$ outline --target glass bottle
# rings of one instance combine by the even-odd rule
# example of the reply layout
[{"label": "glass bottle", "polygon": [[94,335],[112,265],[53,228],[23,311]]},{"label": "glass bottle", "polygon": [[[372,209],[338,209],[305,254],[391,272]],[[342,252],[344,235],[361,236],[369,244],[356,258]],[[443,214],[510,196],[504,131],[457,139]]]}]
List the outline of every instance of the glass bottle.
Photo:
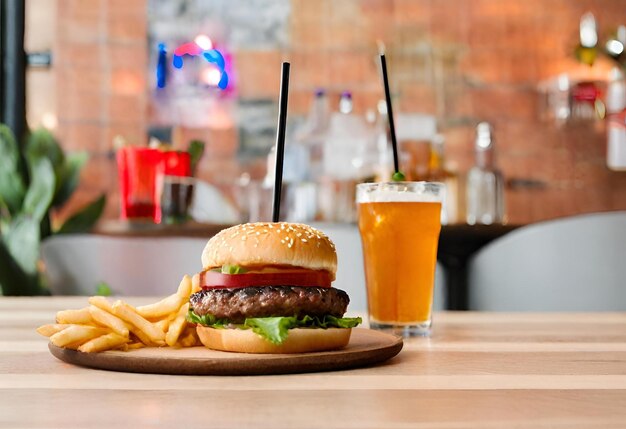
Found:
[{"label": "glass bottle", "polygon": [[322,173],[323,152],[324,140],[328,129],[330,117],[330,112],[328,100],[325,90],[319,89],[315,91],[308,114],[304,123],[297,136],[297,141],[306,147],[309,154],[310,164],[310,169],[309,180],[316,181]]},{"label": "glass bottle", "polygon": [[339,103],[339,112],[345,114],[351,114],[353,110],[353,106],[352,95],[350,92],[346,91],[341,94],[341,95]]},{"label": "glass bottle", "polygon": [[466,220],[468,224],[483,224],[504,223],[504,190],[503,177],[495,164],[494,142],[492,128],[490,124],[483,122],[476,127],[475,152],[475,164],[468,173],[466,193]]},{"label": "glass bottle", "polygon": [[318,198],[319,204],[319,219],[324,221],[339,222],[353,222],[356,218],[355,193],[355,184],[373,176],[373,164],[370,159],[376,154],[371,148],[374,141],[372,130],[363,117],[353,111],[352,95],[348,92],[344,92],[341,96],[338,106],[338,110],[331,115],[328,131],[324,140],[323,161],[323,173],[320,181]]},{"label": "glass bottle", "polygon": [[444,154],[444,144],[445,140],[442,134],[436,134],[433,138],[430,144],[430,150],[428,168],[427,180],[433,182],[439,182],[445,184],[445,191],[442,204],[441,220],[442,224],[450,224],[458,222],[458,188],[458,175],[450,171],[446,168]]},{"label": "glass bottle", "polygon": [[367,124],[362,116],[353,112],[353,100],[350,92],[343,92],[339,101],[338,110],[331,115],[328,131],[324,140],[323,161],[323,175],[340,180],[358,180],[364,177],[368,177],[373,169],[369,158],[375,154],[370,147],[373,140],[371,128]]}]

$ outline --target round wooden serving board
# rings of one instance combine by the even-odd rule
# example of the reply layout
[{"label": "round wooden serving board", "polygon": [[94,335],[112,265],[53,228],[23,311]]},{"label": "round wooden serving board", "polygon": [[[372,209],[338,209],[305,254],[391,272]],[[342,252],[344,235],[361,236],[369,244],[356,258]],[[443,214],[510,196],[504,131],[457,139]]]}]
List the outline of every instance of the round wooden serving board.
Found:
[{"label": "round wooden serving board", "polygon": [[393,357],[399,353],[403,345],[402,338],[374,330],[355,328],[352,332],[350,342],[345,348],[333,351],[297,354],[250,354],[225,352],[210,350],[204,347],[197,347],[177,349],[171,348],[146,348],[127,351],[109,351],[98,353],[84,353],[69,349],[60,348],[50,343],[48,348],[56,358],[68,363],[92,368],[116,371],[181,375],[264,375],[328,371],[360,367],[380,363]]}]

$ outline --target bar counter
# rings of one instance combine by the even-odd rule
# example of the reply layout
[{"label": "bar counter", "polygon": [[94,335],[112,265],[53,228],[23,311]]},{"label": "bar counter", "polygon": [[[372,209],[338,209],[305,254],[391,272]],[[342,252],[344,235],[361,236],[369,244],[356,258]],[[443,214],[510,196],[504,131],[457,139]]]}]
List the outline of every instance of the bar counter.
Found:
[{"label": "bar counter", "polygon": [[[48,297],[44,298],[0,298],[0,427],[22,428],[75,427],[108,428],[114,427],[309,428],[463,428],[487,427],[546,428],[599,428],[622,427],[626,419],[626,313],[583,314],[560,313],[524,314],[443,312],[435,315],[433,338],[409,338],[399,355],[381,365],[353,370],[293,375],[232,377],[212,376],[174,376],[109,372],[72,366],[55,359],[48,351],[47,340],[34,331],[40,324],[52,323],[56,310],[85,307],[86,297]],[[138,302],[153,302],[154,298],[143,298]]]}]

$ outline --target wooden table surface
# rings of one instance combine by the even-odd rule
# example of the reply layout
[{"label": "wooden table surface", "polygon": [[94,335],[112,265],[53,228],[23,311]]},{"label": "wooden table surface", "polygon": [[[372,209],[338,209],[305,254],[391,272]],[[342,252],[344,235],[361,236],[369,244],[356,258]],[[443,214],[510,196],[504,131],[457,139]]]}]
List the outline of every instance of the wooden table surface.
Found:
[{"label": "wooden table surface", "polygon": [[454,313],[436,314],[432,339],[410,338],[399,356],[380,366],[354,370],[302,375],[224,377],[167,376],[108,372],[77,367],[58,361],[48,352],[46,339],[35,333],[36,326],[51,322],[57,310],[84,306],[86,298],[0,298],[0,427],[15,428],[89,427],[246,428],[477,428],[609,428],[626,427],[626,314],[548,314]]}]

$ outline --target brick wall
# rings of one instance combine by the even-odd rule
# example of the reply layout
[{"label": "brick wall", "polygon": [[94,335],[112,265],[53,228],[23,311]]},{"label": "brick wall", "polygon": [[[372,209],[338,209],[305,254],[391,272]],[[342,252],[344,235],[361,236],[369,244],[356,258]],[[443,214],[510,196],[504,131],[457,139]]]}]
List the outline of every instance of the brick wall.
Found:
[{"label": "brick wall", "polygon": [[[530,179],[546,183],[545,189],[506,189],[509,221],[523,223],[580,213],[626,208],[626,173],[612,172],[605,167],[605,123],[557,125],[541,117],[542,101],[537,84],[564,72],[583,77],[604,77],[610,67],[605,61],[592,69],[577,64],[572,58],[580,15],[589,10],[595,14],[604,37],[610,28],[626,21],[626,10],[622,0],[548,0],[291,0],[287,44],[276,48],[238,48],[233,53],[240,99],[273,99],[277,98],[279,61],[286,59],[292,62],[290,115],[305,114],[314,88],[326,87],[335,101],[342,90],[352,90],[358,113],[373,107],[382,96],[375,60],[378,40],[387,46],[398,111],[435,113],[446,138],[446,161],[462,174],[472,165],[473,125],[480,120],[490,121],[495,127],[499,163],[507,179]],[[93,155],[73,205],[105,190],[111,194],[106,216],[117,216],[115,167],[110,157],[112,136],[122,133],[130,142],[143,142],[147,123],[146,75],[149,71],[146,38],[146,1],[57,0],[56,62],[58,134],[67,150],[86,149]],[[232,160],[224,180],[233,180],[244,168]],[[204,168],[206,178],[213,178],[220,163]],[[229,145],[236,145],[237,138],[228,138]]]},{"label": "brick wall", "polygon": [[145,143],[146,115],[146,74],[147,66],[146,11],[145,1],[103,0],[57,0],[56,40],[53,48],[57,93],[58,137],[66,150],[88,150],[90,159],[82,174],[80,188],[64,211],[68,212],[105,191],[109,195],[105,216],[112,218],[118,216],[117,183],[115,164],[112,155],[113,136],[122,135],[131,143]]}]

